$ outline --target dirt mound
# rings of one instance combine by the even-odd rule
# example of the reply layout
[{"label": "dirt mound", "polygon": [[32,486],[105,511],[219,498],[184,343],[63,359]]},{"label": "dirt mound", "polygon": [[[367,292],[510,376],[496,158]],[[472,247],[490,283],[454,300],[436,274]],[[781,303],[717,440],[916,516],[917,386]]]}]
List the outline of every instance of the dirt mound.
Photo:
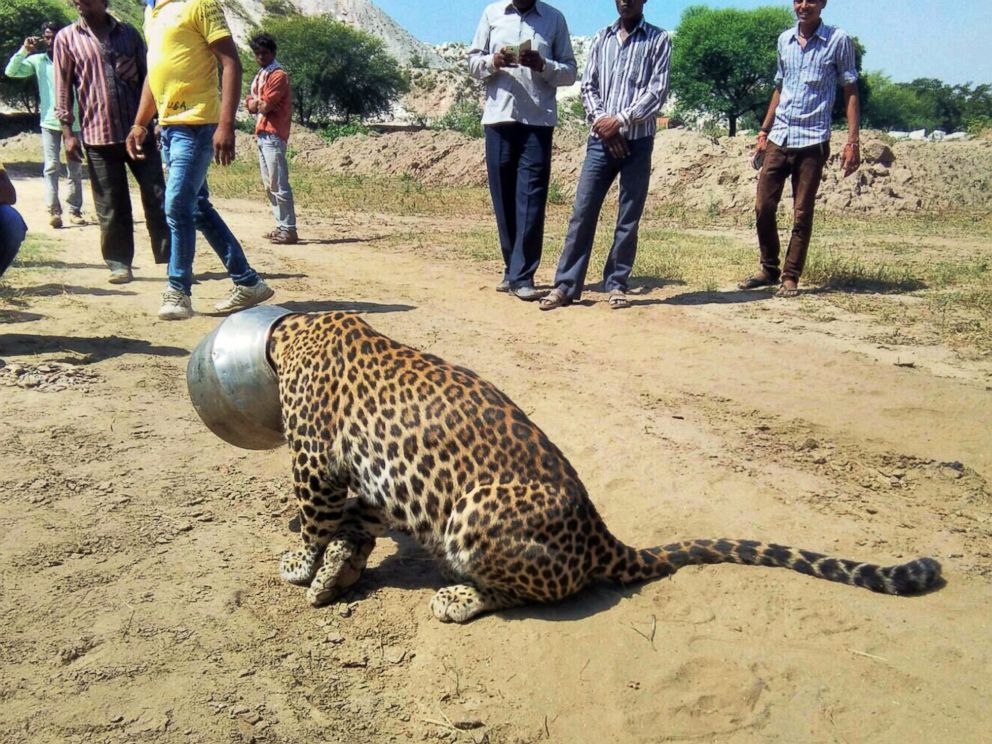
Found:
[{"label": "dirt mound", "polygon": [[[864,164],[859,172],[845,180],[840,174],[840,147],[836,144],[817,200],[825,209],[887,214],[924,210],[983,208],[992,189],[992,142],[985,140],[945,143],[889,142],[882,133],[864,132],[862,140]],[[667,130],[658,133],[651,184],[652,203],[731,213],[753,210],[756,174],[749,164],[750,137],[714,138],[687,130]],[[297,159],[336,173],[366,176],[411,176],[426,185],[482,185],[486,183],[483,142],[454,132],[424,131],[344,138],[329,146],[301,153]],[[552,177],[566,193],[574,191],[584,157],[585,132],[562,131],[556,137]]]}]

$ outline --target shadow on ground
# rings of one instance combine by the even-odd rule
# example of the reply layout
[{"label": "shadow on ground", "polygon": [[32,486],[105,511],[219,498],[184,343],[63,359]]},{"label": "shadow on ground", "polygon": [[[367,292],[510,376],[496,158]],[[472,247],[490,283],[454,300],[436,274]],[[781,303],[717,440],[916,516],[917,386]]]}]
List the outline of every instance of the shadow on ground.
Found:
[{"label": "shadow on ground", "polygon": [[146,340],[114,336],[104,337],[88,337],[54,336],[14,333],[16,334],[0,334],[0,354],[18,356],[38,354],[68,353],[66,357],[56,360],[70,364],[87,365],[129,354],[138,354],[171,357],[184,357],[190,353],[187,349],[176,347],[155,345]]}]

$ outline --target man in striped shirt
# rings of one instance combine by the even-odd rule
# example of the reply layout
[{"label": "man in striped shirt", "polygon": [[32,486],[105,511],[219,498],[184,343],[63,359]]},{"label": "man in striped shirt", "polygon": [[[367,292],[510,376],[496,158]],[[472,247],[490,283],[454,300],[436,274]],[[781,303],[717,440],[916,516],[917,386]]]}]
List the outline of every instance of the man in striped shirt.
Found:
[{"label": "man in striped shirt", "polygon": [[592,43],[582,85],[583,104],[592,128],[562,254],[557,269],[553,290],[540,301],[540,309],[549,310],[570,304],[580,298],[591,255],[599,214],[608,191],[615,180],[620,178],[619,209],[613,243],[604,268],[604,290],[609,293],[609,306],[614,309],[630,307],[626,292],[636,253],[639,225],[648,192],[657,116],[668,95],[671,40],[668,32],[645,21],[642,10],[647,0],[615,0],[619,18],[614,24],[600,31]]},{"label": "man in striped shirt", "polygon": [[[804,266],[811,236],[815,201],[824,168],[830,154],[831,115],[839,84],[843,90],[848,131],[847,142],[842,151],[841,167],[845,177],[855,172],[860,165],[858,76],[853,41],[843,30],[824,24],[820,16],[828,0],[793,0],[798,25],[779,35],[776,88],[758,136],[755,156],[763,159],[757,188],[756,220],[761,266],[759,272],[739,283],[742,290],[782,283],[776,297],[794,297],[798,295],[798,282]],[[792,233],[782,270],[779,261],[780,246],[776,215],[786,179],[792,177],[794,216]]]},{"label": "man in striped shirt", "polygon": [[[161,161],[153,138],[149,137],[148,157],[143,161],[129,157],[124,146],[139,102],[146,71],[146,49],[138,31],[107,13],[107,0],[73,0],[80,16],[77,22],[61,30],[56,37],[54,47],[56,115],[61,123],[67,157],[80,162],[85,148],[94,204],[100,225],[102,255],[111,271],[109,282],[120,285],[131,281],[134,252],[133,215],[126,170],[130,169],[139,186],[154,259],[157,264],[169,263],[170,239],[163,206],[165,189]],[[73,95],[79,103],[82,143],[74,134]]]}]

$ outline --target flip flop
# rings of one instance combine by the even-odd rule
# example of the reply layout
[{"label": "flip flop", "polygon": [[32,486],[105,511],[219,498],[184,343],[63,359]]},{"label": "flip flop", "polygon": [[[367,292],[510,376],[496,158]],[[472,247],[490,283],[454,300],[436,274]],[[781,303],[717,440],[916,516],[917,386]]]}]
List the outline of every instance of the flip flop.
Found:
[{"label": "flip flop", "polygon": [[539,307],[542,311],[546,310],[550,310],[569,305],[571,301],[565,294],[563,290],[555,288],[539,300]]},{"label": "flip flop", "polygon": [[774,286],[779,283],[779,279],[768,279],[757,276],[752,276],[738,283],[738,288],[742,290],[749,290],[769,286]]},{"label": "flip flop", "polygon": [[780,298],[792,298],[796,297],[800,294],[800,290],[796,287],[787,287],[783,285],[775,294],[775,297]]},{"label": "flip flop", "polygon": [[621,290],[613,290],[610,294],[608,299],[609,305],[611,309],[621,309],[630,307],[630,302],[625,293]]}]

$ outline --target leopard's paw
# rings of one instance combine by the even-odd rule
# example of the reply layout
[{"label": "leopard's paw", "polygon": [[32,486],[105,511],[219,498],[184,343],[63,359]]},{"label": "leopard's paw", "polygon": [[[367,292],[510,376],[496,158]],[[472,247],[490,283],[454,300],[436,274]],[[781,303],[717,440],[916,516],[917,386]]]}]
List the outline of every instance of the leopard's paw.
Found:
[{"label": "leopard's paw", "polygon": [[356,549],[351,542],[339,541],[332,541],[325,551],[323,564],[315,576],[307,592],[307,599],[315,608],[332,602],[358,581],[364,570],[368,557],[374,546],[374,541],[362,544]]},{"label": "leopard's paw", "polygon": [[283,555],[280,565],[280,574],[282,579],[290,583],[301,585],[309,585],[317,573],[320,560],[323,550],[323,546],[313,545],[306,545],[300,550],[287,552]]},{"label": "leopard's paw", "polygon": [[441,588],[432,599],[430,605],[433,615],[442,622],[449,622],[464,623],[489,608],[479,590],[472,586],[463,584],[457,584]]}]

